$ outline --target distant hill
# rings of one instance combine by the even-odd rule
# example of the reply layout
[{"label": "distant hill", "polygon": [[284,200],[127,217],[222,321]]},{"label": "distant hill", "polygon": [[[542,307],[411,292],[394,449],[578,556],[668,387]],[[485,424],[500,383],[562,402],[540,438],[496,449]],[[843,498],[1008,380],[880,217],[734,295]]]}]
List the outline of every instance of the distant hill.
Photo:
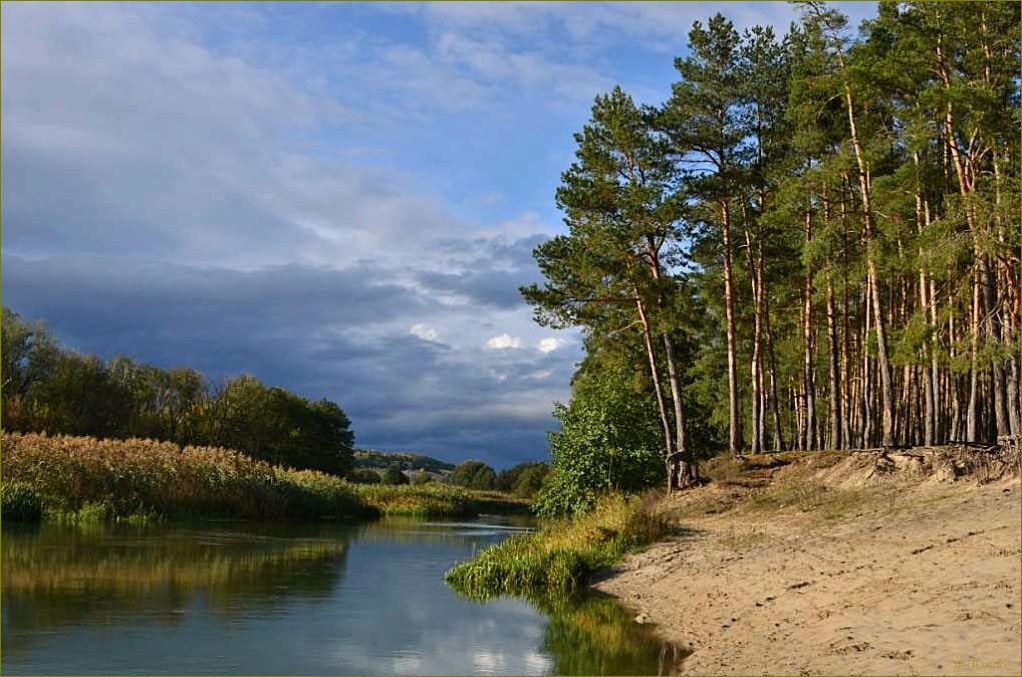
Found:
[{"label": "distant hill", "polygon": [[408,452],[389,452],[367,449],[357,449],[354,453],[354,464],[356,468],[377,469],[384,469],[397,462],[403,471],[418,470],[425,470],[436,475],[445,475],[454,469],[455,465],[425,455]]}]

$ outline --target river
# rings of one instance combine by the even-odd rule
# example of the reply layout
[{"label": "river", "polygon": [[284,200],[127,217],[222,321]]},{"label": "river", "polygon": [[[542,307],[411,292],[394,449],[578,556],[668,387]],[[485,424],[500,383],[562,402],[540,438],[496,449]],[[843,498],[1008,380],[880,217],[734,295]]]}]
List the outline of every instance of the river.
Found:
[{"label": "river", "polygon": [[445,585],[442,573],[454,563],[524,527],[511,518],[490,516],[461,523],[389,519],[360,524],[204,523],[200,525],[6,525],[2,533],[2,674],[578,674],[655,674],[669,669],[675,653],[610,599],[592,596],[554,602],[531,602],[516,598],[500,598],[483,603],[462,598]]}]

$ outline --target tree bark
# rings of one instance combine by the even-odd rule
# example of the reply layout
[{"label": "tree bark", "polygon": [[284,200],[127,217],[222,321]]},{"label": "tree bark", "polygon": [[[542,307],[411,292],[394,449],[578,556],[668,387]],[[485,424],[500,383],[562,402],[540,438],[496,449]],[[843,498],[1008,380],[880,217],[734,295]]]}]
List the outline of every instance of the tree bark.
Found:
[{"label": "tree bark", "polygon": [[758,263],[753,253],[753,244],[746,228],[746,243],[751,274],[750,278],[754,309],[753,346],[751,361],[751,425],[752,429],[751,444],[751,453],[761,453],[764,447],[763,442],[762,407],[762,365],[761,346],[762,324],[762,274],[761,270],[762,258]]},{"label": "tree bark", "polygon": [[652,339],[650,326],[644,305],[636,289],[636,305],[641,324],[643,330],[644,342],[647,354],[651,377],[664,435],[665,451],[665,460],[667,475],[667,489],[668,493],[673,489],[672,482],[672,461],[674,454],[673,436],[669,419],[663,396]]},{"label": "tree bark", "polygon": [[[877,359],[880,375],[882,406],[882,445],[886,447],[894,445],[893,417],[894,401],[890,366],[888,358],[885,322],[880,296],[877,271],[871,244],[874,232],[873,212],[871,206],[871,191],[869,174],[857,130],[854,102],[850,85],[846,80],[844,84],[845,100],[852,144],[857,165],[866,242],[867,275],[872,301],[877,342]],[[839,58],[844,71],[843,58]]]},{"label": "tree bark", "polygon": [[970,333],[970,353],[969,394],[966,415],[966,441],[975,443],[979,441],[978,435],[979,427],[978,419],[979,415],[978,386],[979,374],[978,357],[977,359],[980,327],[980,310],[981,298],[978,273],[974,272],[973,276]]},{"label": "tree bark", "polygon": [[827,281],[827,313],[829,384],[829,413],[830,427],[828,443],[828,447],[832,449],[843,449],[841,424],[840,415],[841,389],[839,373],[839,350],[833,285],[829,275]]},{"label": "tree bark", "polygon": [[[933,376],[927,363],[932,360],[932,343],[924,347],[924,359],[922,372],[923,380],[925,410],[923,425],[923,446],[932,446],[935,442],[935,431],[937,418]],[[921,236],[928,225],[928,220],[924,207],[924,200],[920,170],[920,155],[918,151],[912,154],[916,172],[915,209],[917,231]],[[925,268],[921,266],[919,270],[919,304],[924,320],[928,320],[928,302],[927,298],[928,282]],[[921,246],[919,252],[922,261],[923,253]],[[930,329],[935,333],[935,327]],[[931,360],[925,360],[929,356]]]},{"label": "tree bark", "polygon": [[868,351],[868,340],[871,322],[871,306],[873,297],[870,288],[870,284],[867,279],[867,287],[865,291],[864,316],[862,339],[862,351],[863,361],[862,370],[863,374],[861,387],[862,393],[862,447],[867,448],[872,446],[872,415],[871,398],[872,392],[870,363]]},{"label": "tree bark", "polygon": [[667,334],[663,334],[663,340],[668,371],[668,379],[674,405],[676,438],[675,445],[675,457],[668,460],[668,470],[676,487],[680,488],[690,485],[696,478],[696,465],[687,448],[685,434],[685,421],[681,388],[678,378],[675,365],[673,343]]},{"label": "tree bark", "polygon": [[730,230],[730,211],[728,199],[720,201],[723,244],[723,257],[727,348],[729,416],[729,451],[734,456],[738,456],[742,447],[738,406],[737,371],[733,287],[732,252]]},{"label": "tree bark", "polygon": [[[811,450],[816,445],[815,384],[814,366],[813,293],[814,289],[812,268],[807,262],[805,277],[803,317],[803,351],[804,355],[803,372],[803,377],[805,396],[805,404],[804,449]],[[811,210],[807,207],[805,214],[805,235],[807,244],[813,241],[813,227]]]},{"label": "tree bark", "polygon": [[776,360],[771,331],[769,304],[769,297],[764,294],[764,338],[767,351],[770,389],[768,398],[771,408],[773,428],[773,438],[772,447],[775,452],[783,451],[785,447],[780,413],[777,380]]}]

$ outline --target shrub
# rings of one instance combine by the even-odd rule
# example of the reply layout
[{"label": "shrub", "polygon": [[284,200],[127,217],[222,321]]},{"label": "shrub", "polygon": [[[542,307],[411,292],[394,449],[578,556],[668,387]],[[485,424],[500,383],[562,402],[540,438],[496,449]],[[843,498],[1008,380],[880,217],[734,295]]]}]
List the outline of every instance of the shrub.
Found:
[{"label": "shrub", "polygon": [[435,479],[432,475],[425,471],[418,471],[412,474],[411,485],[419,486],[435,482]]},{"label": "shrub", "polygon": [[471,489],[482,490],[494,490],[496,482],[496,473],[489,465],[477,460],[467,460],[457,465],[448,478],[449,483]]},{"label": "shrub", "polygon": [[360,484],[379,484],[382,480],[380,475],[376,471],[368,469],[357,469],[351,474],[350,479],[353,482]]},{"label": "shrub", "polygon": [[513,493],[517,496],[524,498],[532,498],[542,487],[545,479],[549,472],[549,467],[541,463],[539,464],[531,464],[522,470],[517,479],[513,487]]},{"label": "shrub", "polygon": [[549,433],[553,467],[534,503],[537,514],[546,517],[574,514],[592,509],[602,495],[612,491],[640,491],[659,483],[663,474],[660,433],[648,397],[637,393],[627,384],[632,377],[627,370],[614,369],[585,375],[575,382],[569,406],[555,405],[554,415],[561,424],[560,430]]},{"label": "shrub", "polygon": [[391,485],[404,485],[409,484],[409,478],[403,473],[398,465],[395,464],[388,467],[383,476],[382,480],[384,484]]},{"label": "shrub", "polygon": [[502,471],[496,477],[495,488],[500,491],[511,493],[523,498],[530,498],[541,488],[543,479],[550,470],[546,463],[532,462],[524,462]]}]

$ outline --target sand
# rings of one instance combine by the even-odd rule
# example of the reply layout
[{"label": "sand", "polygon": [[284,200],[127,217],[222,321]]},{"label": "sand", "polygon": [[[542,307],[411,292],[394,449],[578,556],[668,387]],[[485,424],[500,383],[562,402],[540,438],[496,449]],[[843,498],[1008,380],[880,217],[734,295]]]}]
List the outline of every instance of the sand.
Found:
[{"label": "sand", "polygon": [[981,484],[895,476],[865,481],[861,475],[825,478],[835,470],[772,468],[749,473],[743,484],[711,484],[664,502],[681,533],[623,562],[594,585],[636,610],[638,621],[653,623],[665,639],[694,650],[676,669],[679,674],[860,675],[1020,675],[1020,495],[1018,478]]}]

